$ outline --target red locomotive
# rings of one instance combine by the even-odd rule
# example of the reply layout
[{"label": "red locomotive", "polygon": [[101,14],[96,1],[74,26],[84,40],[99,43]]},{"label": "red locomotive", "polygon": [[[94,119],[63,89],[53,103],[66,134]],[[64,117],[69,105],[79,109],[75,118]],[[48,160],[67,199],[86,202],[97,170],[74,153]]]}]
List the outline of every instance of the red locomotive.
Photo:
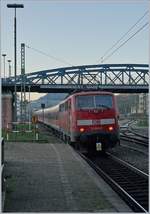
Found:
[{"label": "red locomotive", "polygon": [[69,142],[76,147],[85,148],[89,151],[104,151],[110,147],[114,147],[120,140],[119,137],[119,129],[118,120],[119,114],[117,108],[115,96],[109,92],[90,91],[86,92],[81,92],[75,93],[69,96],[63,101],[56,106],[45,109],[44,114],[42,110],[37,111],[35,114],[38,118],[38,121],[46,124],[59,133],[60,136],[65,140]]}]

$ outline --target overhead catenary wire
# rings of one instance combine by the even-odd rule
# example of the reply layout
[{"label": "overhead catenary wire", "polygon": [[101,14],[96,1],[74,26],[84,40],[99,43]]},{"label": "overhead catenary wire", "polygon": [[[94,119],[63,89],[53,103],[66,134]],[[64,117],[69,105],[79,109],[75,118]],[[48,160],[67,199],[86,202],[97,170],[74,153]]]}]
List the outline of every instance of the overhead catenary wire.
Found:
[{"label": "overhead catenary wire", "polygon": [[127,36],[132,29],[149,13],[149,11],[147,11],[143,14],[145,15],[141,15],[143,16],[139,18],[135,24],[130,27],[128,31],[124,34],[122,35],[124,36],[120,36],[122,37],[118,40],[116,41],[118,42],[116,42],[108,49],[107,50],[103,55],[102,57],[97,60],[97,62],[98,62],[104,58],[118,43],[126,36]]},{"label": "overhead catenary wire", "polygon": [[61,59],[52,55],[46,53],[38,49],[32,47],[28,45],[25,45],[26,47],[35,51],[50,58],[65,64],[66,64],[70,66],[74,66],[72,64],[63,59]]},{"label": "overhead catenary wire", "polygon": [[107,60],[109,58],[119,49],[124,45],[138,33],[146,27],[149,23],[147,22],[139,29],[126,40],[118,47],[106,57],[103,59],[103,62]]}]

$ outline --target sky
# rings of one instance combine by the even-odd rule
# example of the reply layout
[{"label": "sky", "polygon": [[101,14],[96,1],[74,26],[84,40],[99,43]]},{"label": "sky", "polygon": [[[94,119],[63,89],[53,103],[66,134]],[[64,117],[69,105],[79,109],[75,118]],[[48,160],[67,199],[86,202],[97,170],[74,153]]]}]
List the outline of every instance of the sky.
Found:
[{"label": "sky", "polygon": [[[10,59],[13,61],[14,57],[14,9],[7,9],[7,3],[17,3],[24,4],[24,9],[17,9],[17,74],[20,74],[20,55],[21,43],[25,43],[29,48],[25,48],[26,56],[26,73],[74,65],[82,65],[102,63],[100,59],[109,48],[117,41],[142,17],[149,7],[149,0],[140,0],[134,1],[130,0],[121,0],[115,1],[111,0],[107,1],[96,0],[75,0],[66,1],[38,0],[7,0],[1,0],[1,54],[6,53],[6,60]],[[103,63],[113,63],[117,64],[122,63],[149,63],[149,27],[148,25],[137,34]],[[124,42],[146,23],[149,21],[149,14],[147,14],[129,34],[121,41]],[[48,57],[34,50],[35,49],[39,50],[50,56]],[[39,95],[33,94],[31,99],[36,99]],[[8,63],[6,63],[6,73],[8,76]],[[3,69],[1,65],[2,75],[3,77]],[[13,71],[13,62],[12,63],[12,73]],[[1,56],[1,61],[4,59]]]}]

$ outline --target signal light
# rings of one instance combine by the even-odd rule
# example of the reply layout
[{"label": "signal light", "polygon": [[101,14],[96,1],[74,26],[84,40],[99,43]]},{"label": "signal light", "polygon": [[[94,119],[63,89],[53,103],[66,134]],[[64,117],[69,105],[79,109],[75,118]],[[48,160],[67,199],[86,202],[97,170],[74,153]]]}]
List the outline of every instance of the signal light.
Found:
[{"label": "signal light", "polygon": [[108,127],[109,131],[112,131],[114,129],[112,128],[114,127],[110,126]]},{"label": "signal light", "polygon": [[80,128],[80,132],[84,132],[84,128]]}]

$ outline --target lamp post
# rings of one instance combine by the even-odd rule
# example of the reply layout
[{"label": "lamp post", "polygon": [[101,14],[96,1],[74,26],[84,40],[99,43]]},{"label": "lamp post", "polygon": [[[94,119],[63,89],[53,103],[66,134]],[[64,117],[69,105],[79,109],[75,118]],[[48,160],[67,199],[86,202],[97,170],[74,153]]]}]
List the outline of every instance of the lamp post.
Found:
[{"label": "lamp post", "polygon": [[6,54],[2,54],[3,58],[4,68],[4,82],[5,80],[5,60]]},{"label": "lamp post", "polygon": [[29,112],[28,110],[29,116],[28,114],[29,118],[29,132],[31,129],[31,103],[30,98],[31,86],[28,86],[29,92],[29,107],[28,105]]},{"label": "lamp post", "polygon": [[13,8],[15,9],[14,24],[14,72],[15,78],[14,93],[14,122],[17,122],[17,90],[16,83],[17,67],[17,46],[16,31],[17,26],[16,13],[16,9],[19,8],[24,8],[24,5],[22,4],[7,4],[8,9],[9,8]]},{"label": "lamp post", "polygon": [[11,63],[10,65],[11,61],[12,60],[7,60],[9,68],[9,79],[11,76]]}]

